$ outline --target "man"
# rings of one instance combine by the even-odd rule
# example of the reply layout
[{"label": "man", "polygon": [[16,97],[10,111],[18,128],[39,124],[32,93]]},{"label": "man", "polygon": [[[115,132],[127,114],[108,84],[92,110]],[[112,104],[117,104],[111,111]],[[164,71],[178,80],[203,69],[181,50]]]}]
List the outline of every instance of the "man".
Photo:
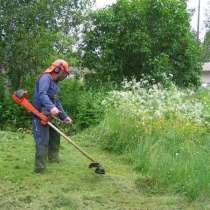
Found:
[{"label": "man", "polygon": [[[59,89],[58,84],[59,82],[64,80],[68,76],[70,72],[68,63],[65,60],[59,59],[54,61],[50,67],[44,71],[42,75],[37,79],[35,88],[34,93],[33,104],[40,112],[44,110],[54,117],[59,117],[64,123],[68,124],[72,122],[71,118],[64,111],[62,106],[59,101],[58,96]],[[51,162],[58,162],[59,158],[60,134],[47,125],[43,125],[40,120],[40,119],[33,115],[32,123],[33,127],[33,134],[35,141],[36,145],[35,164],[35,172],[38,173],[44,172],[46,168],[46,164],[47,158]]]}]

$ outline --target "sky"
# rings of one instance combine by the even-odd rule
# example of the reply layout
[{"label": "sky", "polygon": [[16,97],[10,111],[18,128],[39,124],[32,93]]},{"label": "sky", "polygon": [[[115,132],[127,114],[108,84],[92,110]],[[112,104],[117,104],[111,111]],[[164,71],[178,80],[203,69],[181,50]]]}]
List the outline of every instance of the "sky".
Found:
[{"label": "sky", "polygon": [[[210,2],[210,0],[199,0],[201,1],[200,20],[200,39],[203,40],[205,33],[205,17],[207,12],[208,2]],[[191,9],[195,9],[195,10],[194,14],[192,18],[191,25],[193,30],[197,30],[197,22],[198,8],[198,0],[188,0],[188,8]],[[96,7],[98,8],[102,8],[106,6],[116,2],[116,0],[96,0]]]}]

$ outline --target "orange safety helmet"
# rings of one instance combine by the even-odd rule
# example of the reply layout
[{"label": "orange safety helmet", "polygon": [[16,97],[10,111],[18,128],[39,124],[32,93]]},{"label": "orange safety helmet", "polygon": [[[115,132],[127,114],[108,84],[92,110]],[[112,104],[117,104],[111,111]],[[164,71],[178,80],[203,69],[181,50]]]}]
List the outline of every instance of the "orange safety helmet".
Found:
[{"label": "orange safety helmet", "polygon": [[52,66],[50,66],[43,72],[46,73],[50,73],[54,72],[59,73],[61,71],[65,73],[70,74],[70,71],[68,63],[64,60],[62,59],[58,59],[54,61],[51,65]]}]

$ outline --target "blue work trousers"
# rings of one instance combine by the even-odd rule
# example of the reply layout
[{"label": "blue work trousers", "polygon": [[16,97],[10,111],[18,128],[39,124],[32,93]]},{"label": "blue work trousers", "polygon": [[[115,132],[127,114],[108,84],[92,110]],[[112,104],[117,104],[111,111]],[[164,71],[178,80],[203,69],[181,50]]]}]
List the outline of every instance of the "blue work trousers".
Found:
[{"label": "blue work trousers", "polygon": [[33,130],[33,134],[35,141],[36,148],[35,159],[35,170],[42,170],[46,169],[46,161],[48,160],[53,162],[57,162],[58,160],[60,141],[60,134],[57,132],[52,128],[50,126],[41,124],[41,121],[35,116],[33,116],[32,121]]}]

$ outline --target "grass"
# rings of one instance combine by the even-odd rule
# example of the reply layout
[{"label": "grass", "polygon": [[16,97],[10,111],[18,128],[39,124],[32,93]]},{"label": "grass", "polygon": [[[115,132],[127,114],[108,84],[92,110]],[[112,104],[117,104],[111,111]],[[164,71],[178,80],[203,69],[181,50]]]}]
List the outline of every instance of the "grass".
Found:
[{"label": "grass", "polygon": [[199,124],[175,114],[166,117],[147,119],[142,123],[140,118],[128,114],[128,108],[126,111],[120,110],[116,110],[109,112],[106,116],[104,121],[97,127],[91,130],[90,139],[94,140],[101,145],[103,149],[122,155],[136,171],[141,181],[143,177],[149,177],[153,184],[149,187],[156,192],[163,192],[183,193],[188,199],[195,200],[201,197],[205,197],[210,195],[209,185],[210,181],[210,171],[209,140],[210,136],[208,127],[199,123]]},{"label": "grass", "polygon": [[210,200],[206,198],[202,200],[190,203],[187,199],[180,194],[157,193],[153,193],[145,191],[145,186],[152,182],[147,178],[143,177],[142,181],[133,171],[130,166],[121,160],[119,156],[101,151],[93,142],[85,141],[87,135],[81,135],[74,138],[86,150],[103,162],[107,172],[105,176],[98,175],[93,172],[87,167],[89,162],[69,145],[66,141],[62,141],[61,152],[61,164],[48,164],[48,170],[45,174],[41,175],[34,174],[33,170],[34,156],[34,145],[33,140],[30,134],[17,133],[0,131],[0,209],[4,210],[9,209],[39,209],[86,210],[101,210],[105,209],[116,210],[153,210],[184,209],[188,210],[195,209],[210,209]]}]

